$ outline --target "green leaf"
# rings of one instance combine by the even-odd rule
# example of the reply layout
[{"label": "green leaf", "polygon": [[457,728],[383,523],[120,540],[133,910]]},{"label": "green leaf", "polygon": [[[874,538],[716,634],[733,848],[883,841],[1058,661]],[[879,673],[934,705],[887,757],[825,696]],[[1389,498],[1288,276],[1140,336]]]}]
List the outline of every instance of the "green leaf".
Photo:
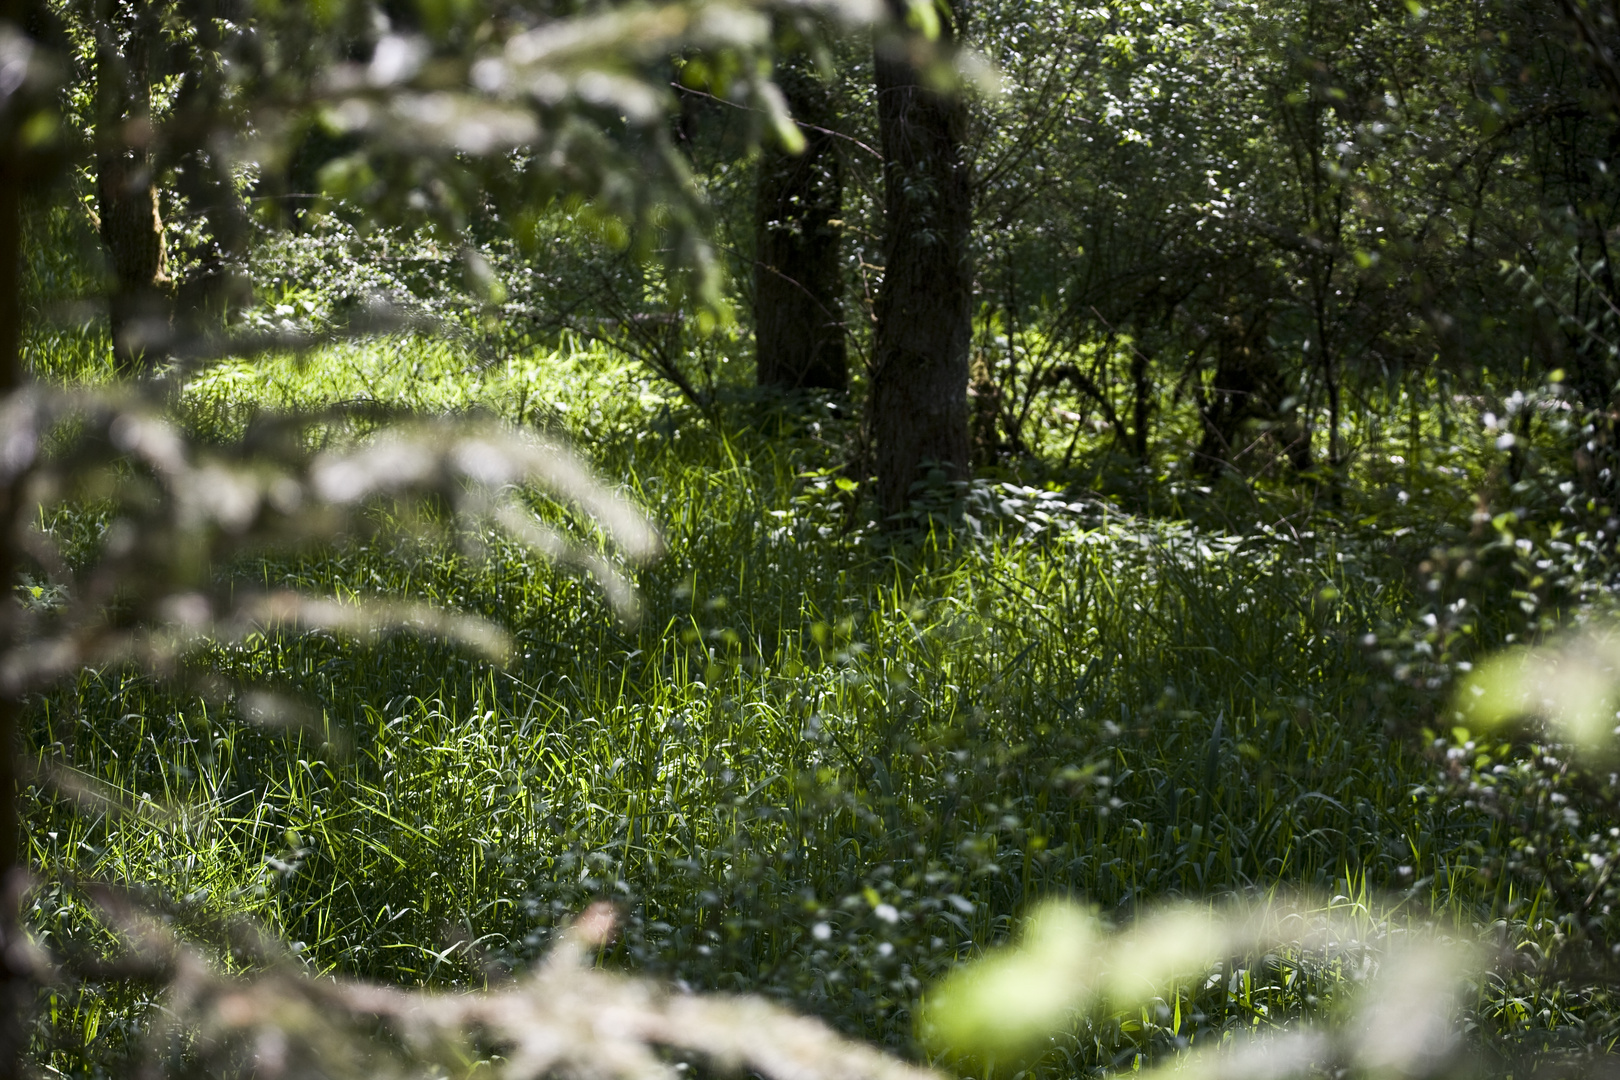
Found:
[{"label": "green leaf", "polygon": [[935,1046],[987,1058],[1017,1057],[1069,1023],[1077,1003],[1087,997],[1102,942],[1096,916],[1071,904],[1051,904],[1038,910],[1028,922],[1020,946],[997,951],[985,960],[963,967],[949,976],[927,1003],[923,1021],[925,1038]]},{"label": "green leaf", "polygon": [[1593,750],[1611,744],[1620,682],[1615,675],[1620,652],[1613,640],[1589,636],[1558,647],[1514,650],[1494,656],[1475,669],[1459,688],[1455,704],[1458,716],[1477,728],[1491,729],[1513,720],[1534,717],[1549,721],[1562,736],[1584,749]]}]

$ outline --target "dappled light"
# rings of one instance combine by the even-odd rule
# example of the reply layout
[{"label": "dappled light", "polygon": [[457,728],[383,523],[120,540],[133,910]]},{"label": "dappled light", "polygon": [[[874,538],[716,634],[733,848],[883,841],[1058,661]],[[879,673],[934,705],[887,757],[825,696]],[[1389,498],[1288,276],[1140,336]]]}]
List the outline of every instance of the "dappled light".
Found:
[{"label": "dappled light", "polygon": [[24,0],[0,4],[0,1078],[711,1077],[1029,1080],[1118,1075],[1409,1078],[1606,1075],[1620,1036],[1620,289],[1609,263],[1619,224],[1620,7],[1608,0],[1064,3],[1030,0],[666,0],[659,2]]}]

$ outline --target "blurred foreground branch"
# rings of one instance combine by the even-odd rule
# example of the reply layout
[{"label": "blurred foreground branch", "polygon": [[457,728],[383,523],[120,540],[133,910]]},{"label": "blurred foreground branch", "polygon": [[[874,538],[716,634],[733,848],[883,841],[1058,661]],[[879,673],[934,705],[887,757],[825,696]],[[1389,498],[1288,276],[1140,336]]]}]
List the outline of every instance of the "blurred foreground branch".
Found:
[{"label": "blurred foreground branch", "polygon": [[679,1076],[675,1063],[689,1057],[726,1073],[747,1072],[774,1080],[933,1080],[935,1074],[839,1036],[818,1021],[801,1017],[757,998],[671,993],[650,982],[591,968],[591,956],[614,932],[613,908],[598,902],[581,916],[531,975],[496,991],[460,994],[407,990],[370,983],[310,977],[302,966],[286,958],[251,978],[227,976],[139,909],[105,896],[101,907],[150,969],[167,974],[166,1020],[151,1032],[151,1051],[182,1051],[210,1074],[294,1078],[373,1078],[430,1074],[435,1065],[459,1074],[480,1059],[506,1080],[530,1080],[555,1075],[624,1080]]}]

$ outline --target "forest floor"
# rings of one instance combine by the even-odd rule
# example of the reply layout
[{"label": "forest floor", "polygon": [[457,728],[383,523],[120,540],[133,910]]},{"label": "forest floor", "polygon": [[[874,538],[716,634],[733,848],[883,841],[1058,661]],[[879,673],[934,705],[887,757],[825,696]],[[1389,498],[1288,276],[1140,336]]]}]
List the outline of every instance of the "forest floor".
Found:
[{"label": "forest floor", "polygon": [[[1437,788],[1432,731],[1450,688],[1407,678],[1425,603],[1415,570],[1428,551],[1471,528],[1473,463],[1439,466],[1421,508],[1380,492],[1412,474],[1402,462],[1360,477],[1360,502],[1319,518],[1270,503],[1159,486],[1156,512],[1094,480],[1002,474],[956,494],[957,506],[894,537],[865,521],[843,472],[855,421],[823,404],[782,405],[740,394],[705,415],[664,394],[637,368],[581,346],[468,365],[457,348],[419,341],[337,346],[297,362],[216,367],[187,387],[185,411],[200,431],[235,431],[257,410],[372,400],[434,411],[480,409],[563,433],[647,510],[668,543],[664,558],[638,571],[640,618],[619,619],[591,579],[540,562],[496,533],[398,543],[373,539],[253,566],[266,582],[354,595],[408,596],[468,609],[511,629],[518,649],[505,667],[422,637],[258,636],[197,661],[307,702],[302,724],[279,730],[249,723],[249,698],[186,695],[130,673],[87,674],[32,707],[30,741],[155,812],[103,817],[42,797],[26,823],[42,880],[29,917],[46,938],[85,933],[94,919],[65,881],[112,876],[161,896],[179,926],[206,940],[222,918],[259,918],[316,970],[465,988],[533,961],[558,927],[598,896],[618,903],[624,929],[605,960],[693,986],[762,992],[825,1016],[842,1029],[912,1052],[917,1001],[951,966],[1002,939],[1041,897],[1076,896],[1116,922],[1172,897],[1288,895],[1385,926],[1416,918],[1532,944],[1556,933],[1538,899],[1489,869],[1509,843],[1498,820]],[[1040,1059],[1040,1076],[1134,1067],[1194,1042],[1328,1008],[1351,974],[1256,964],[1226,971],[1147,1009],[1084,1019]],[[40,1039],[49,1068],[73,1076],[113,1069],[140,1029],[142,989],[53,996]],[[1506,1039],[1587,1042],[1609,1014],[1548,984],[1482,980],[1469,1015]],[[91,505],[43,523],[68,544],[95,545],[105,523]],[[562,507],[539,512],[589,540],[590,524]]]}]

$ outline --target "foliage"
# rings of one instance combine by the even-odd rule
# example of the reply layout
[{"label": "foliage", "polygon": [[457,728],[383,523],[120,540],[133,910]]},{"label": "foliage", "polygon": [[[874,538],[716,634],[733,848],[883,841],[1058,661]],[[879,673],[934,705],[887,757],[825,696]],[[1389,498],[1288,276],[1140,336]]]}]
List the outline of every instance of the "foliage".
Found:
[{"label": "foliage", "polygon": [[[266,680],[314,705],[301,733],[269,734],[246,722],[252,699],[198,698],[128,676],[87,678],[41,700],[33,738],[138,806],[173,800],[172,826],[82,815],[67,804],[41,804],[39,865],[68,881],[140,864],[185,927],[244,910],[278,928],[319,971],[479,987],[490,968],[524,970],[576,910],[605,894],[625,911],[612,961],[699,988],[757,990],[814,1008],[846,1031],[908,1045],[917,1001],[932,980],[1008,931],[1014,914],[1049,892],[1084,894],[1122,922],[1164,894],[1267,893],[1282,881],[1365,902],[1380,888],[1465,920],[1486,897],[1469,844],[1500,845],[1487,815],[1408,794],[1430,774],[1427,759],[1389,739],[1402,714],[1358,628],[1401,611],[1409,595],[1382,538],[1243,536],[1151,521],[1089,498],[986,484],[972,498],[980,541],[942,534],[909,554],[865,530],[844,532],[848,495],[828,472],[851,421],[792,419],[736,405],[721,429],[699,422],[609,355],[583,349],[466,371],[459,351],[423,341],[380,348],[334,347],[319,364],[223,368],[192,383],[187,410],[228,421],[257,400],[310,410],[363,392],[448,410],[555,402],[548,423],[591,446],[662,524],[668,555],[639,572],[644,618],[628,630],[568,576],[538,569],[491,533],[478,549],[376,543],[265,564],[258,575],[278,584],[430,599],[501,618],[517,632],[506,672],[491,672],[469,656],[412,643],[264,637],[215,659],[242,682]],[[1051,1050],[1051,1069],[1103,1066],[1198,1035],[1296,1014],[1338,977],[1276,978],[1248,965],[1166,1012],[1116,1012]],[[35,918],[55,936],[83,933],[84,903],[66,892],[41,895]],[[129,1022],[91,986],[61,989],[59,1016],[101,1016],[99,1033]],[[68,1022],[52,1035],[67,1072],[113,1049]],[[126,716],[92,738],[85,722]]]},{"label": "foliage", "polygon": [[[428,221],[461,248],[468,283],[494,301],[503,297],[483,255],[463,242],[469,212],[503,184],[540,208],[561,193],[587,197],[609,227],[644,241],[655,222],[678,243],[671,270],[696,269],[697,299],[716,307],[687,177],[659,128],[669,95],[645,77],[643,60],[690,47],[695,83],[754,95],[790,143],[796,138],[759,58],[770,37],[769,19],[754,9],[672,5],[559,19],[504,20],[494,41],[463,13],[426,10],[420,27],[397,27],[363,4],[326,9],[264,5],[231,21],[206,5],[59,7],[51,41],[43,11],[4,12],[6,158],[44,142],[70,148],[70,136],[29,134],[53,60],[80,60],[70,107],[94,100],[92,128],[100,230],[112,264],[111,329],[118,366],[167,357],[175,362],[128,392],[29,387],[18,351],[16,297],[1,311],[0,577],[7,587],[0,629],[0,894],[0,1075],[18,1074],[28,989],[58,979],[56,959],[29,951],[17,908],[25,890],[16,839],[14,750],[21,702],[66,676],[101,666],[133,666],[172,680],[201,649],[290,626],[368,633],[396,623],[462,640],[498,656],[506,651],[498,628],[436,605],[365,602],[243,587],[229,565],[266,548],[341,542],[390,512],[409,536],[486,517],[545,554],[584,563],[628,614],[634,598],[610,563],[535,520],[523,501],[523,485],[541,479],[636,556],[652,554],[657,539],[641,517],[559,446],[488,424],[423,420],[410,425],[371,409],[266,416],[200,437],[172,419],[175,386],[213,357],[254,353],[283,335],[241,335],[215,305],[245,249],[237,163],[273,190],[295,139],[313,124],[350,141],[351,153],[324,167],[326,186],[371,222]],[[853,1067],[905,1072],[871,1052],[837,1050],[815,1027],[745,1004],[718,1011],[680,1000],[660,1007],[640,984],[603,982],[592,1006],[589,975],[537,990],[553,1003],[565,987],[580,1011],[664,1019],[664,1034],[645,1029],[591,1050],[591,1034],[515,995],[445,1020],[516,1045],[519,1075],[605,1066],[641,1074],[654,1059],[642,1042],[709,1047],[724,1063],[803,1072],[806,1056],[756,1042],[773,1029],[842,1073]],[[257,1067],[280,1072],[292,1038],[299,1067],[336,1069],[343,1055],[321,1052],[323,1016],[298,999],[319,990],[299,978],[224,992],[248,1008],[241,1020],[213,1010],[190,1048],[209,1069],[219,1026],[257,1028]],[[168,276],[157,174],[164,173],[204,221],[195,271],[204,291],[191,297]],[[85,509],[104,526],[71,564],[32,520]],[[148,958],[145,976],[167,986],[171,1007],[214,995],[192,961]],[[40,759],[31,778],[90,809],[118,803],[69,767]],[[4,292],[12,292],[19,259],[19,174],[2,175]],[[431,1020],[434,1010],[357,987],[360,1014],[396,1011]],[[247,710],[278,720],[290,710],[259,694]],[[13,588],[22,553],[39,576]],[[137,952],[161,951],[148,932],[139,933]]]},{"label": "foliage", "polygon": [[[884,226],[869,50],[822,34],[865,8],[686,5],[565,11],[265,6],[228,25],[170,4],[152,114],[177,290],[230,265],[257,293],[174,322],[159,383],[113,379],[105,332],[73,304],[100,286],[79,192],[29,217],[31,388],[8,401],[4,432],[37,463],[20,597],[27,696],[29,926],[58,962],[35,1029],[34,1060],[62,1074],[118,1073],[155,1048],[171,1068],[266,1068],[280,1022],[238,1025],[243,1001],[291,1003],[314,1032],[386,1032],[365,1068],[512,1063],[501,1010],[532,1007],[509,974],[630,999],[657,1046],[728,1052],[656,1035],[695,990],[757,992],[821,1014],[837,1028],[975,1075],[1182,1066],[1222,1073],[1504,1071],[1581,1064],[1614,1042],[1613,917],[1620,811],[1599,736],[1611,725],[1608,639],[1541,648],[1564,625],[1600,623],[1613,580],[1612,71],[1614,23],[1597,4],[1183,1],[1079,7],[994,0],[957,6],[957,30],[995,65],[971,72],[976,480],[920,493],[909,513],[880,524],[870,510],[871,434],[845,399],[779,400],[745,390],[753,144],[768,128],[795,142],[764,66],[772,42],[806,39],[825,74],[843,172],[850,355],[868,359]],[[67,157],[108,140],[96,113],[98,8],[62,3],[62,19]],[[598,960],[682,991],[567,967],[571,918],[608,896],[620,933]],[[128,967],[149,932],[122,902],[164,917],[163,972]],[[635,582],[640,621],[620,618],[579,575]],[[53,81],[37,41],[15,99],[36,111]],[[433,1046],[410,1044],[399,1017],[424,1008],[448,1018]],[[663,532],[664,558],[621,506],[629,493]],[[240,135],[205,149],[188,127],[215,86],[204,126]],[[1579,733],[1522,722],[1549,697]],[[461,634],[463,645],[371,632],[385,625]],[[291,946],[242,949],[247,918]],[[576,472],[566,446],[585,448],[609,485]],[[533,473],[565,497],[553,503],[511,483]],[[152,982],[195,989],[189,1013]],[[151,1040],[161,1008],[188,1019]],[[631,559],[600,545],[613,522]]]}]

